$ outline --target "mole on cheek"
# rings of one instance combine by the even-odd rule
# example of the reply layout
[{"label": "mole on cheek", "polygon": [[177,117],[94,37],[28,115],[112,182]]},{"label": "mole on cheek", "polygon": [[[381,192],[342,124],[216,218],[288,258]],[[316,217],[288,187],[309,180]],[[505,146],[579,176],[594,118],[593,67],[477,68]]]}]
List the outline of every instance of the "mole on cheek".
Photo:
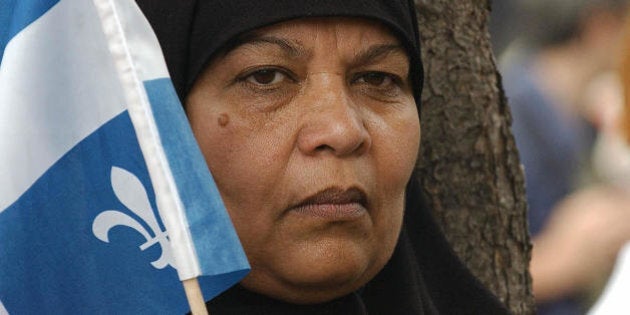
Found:
[{"label": "mole on cheek", "polygon": [[218,118],[218,124],[222,127],[224,127],[228,125],[230,119],[228,114],[224,113],[221,113]]}]

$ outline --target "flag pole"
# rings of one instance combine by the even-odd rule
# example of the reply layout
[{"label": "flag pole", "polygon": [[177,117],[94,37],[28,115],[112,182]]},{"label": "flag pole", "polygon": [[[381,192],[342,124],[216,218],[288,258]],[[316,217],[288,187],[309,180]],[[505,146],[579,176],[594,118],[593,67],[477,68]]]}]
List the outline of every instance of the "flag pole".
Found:
[{"label": "flag pole", "polygon": [[209,315],[197,278],[193,278],[182,281],[186,296],[189,303],[190,308],[193,315]]}]

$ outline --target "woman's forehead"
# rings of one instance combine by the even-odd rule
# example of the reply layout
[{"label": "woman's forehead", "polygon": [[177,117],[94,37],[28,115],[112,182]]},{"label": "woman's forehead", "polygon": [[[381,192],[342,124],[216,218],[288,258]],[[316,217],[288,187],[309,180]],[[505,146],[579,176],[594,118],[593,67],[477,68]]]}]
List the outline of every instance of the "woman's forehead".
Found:
[{"label": "woman's forehead", "polygon": [[[328,18],[305,18],[292,20],[257,29],[240,36],[228,44],[223,50],[223,57],[240,48],[254,49],[259,48],[276,49],[282,51],[289,57],[293,58],[308,57],[318,46],[325,47],[352,50],[358,53],[371,48],[373,53],[383,55],[394,52],[406,54],[405,50],[398,39],[388,28],[377,21],[364,18],[352,18],[330,17]],[[374,46],[380,47],[374,51]]]},{"label": "woman's forehead", "polygon": [[354,17],[303,17],[282,22],[259,28],[248,33],[251,34],[263,33],[270,34],[282,34],[288,36],[308,36],[308,34],[314,34],[324,32],[330,32],[339,34],[350,33],[361,33],[367,36],[387,38],[394,40],[396,39],[392,32],[384,25],[380,21],[368,18]]}]

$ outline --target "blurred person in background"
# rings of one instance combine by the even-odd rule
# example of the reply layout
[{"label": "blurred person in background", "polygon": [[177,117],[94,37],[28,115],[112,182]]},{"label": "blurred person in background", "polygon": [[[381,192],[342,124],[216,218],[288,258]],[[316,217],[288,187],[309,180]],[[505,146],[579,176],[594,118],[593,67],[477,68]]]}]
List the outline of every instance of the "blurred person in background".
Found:
[{"label": "blurred person in background", "polygon": [[529,208],[529,221],[534,245],[530,269],[533,279],[533,287],[540,314],[583,314],[591,301],[585,297],[602,286],[612,266],[618,250],[630,235],[630,214],[625,209],[628,201],[617,189],[595,183],[590,160],[598,129],[603,125],[605,115],[600,104],[610,98],[601,92],[613,90],[606,81],[596,80],[615,66],[628,0],[531,0],[520,2],[523,25],[520,37],[503,53],[501,65],[505,89],[513,114],[513,130],[525,170]]},{"label": "blurred person in background", "polygon": [[[607,126],[600,135],[594,158],[596,166],[602,176],[627,195],[630,195],[630,20],[628,17],[625,24],[622,57],[618,73],[620,79],[618,102],[611,108]],[[589,312],[589,315],[618,315],[630,313],[630,300],[628,296],[630,289],[630,242],[627,241],[620,251],[613,271],[601,295]],[[625,206],[630,209],[630,204]]]}]

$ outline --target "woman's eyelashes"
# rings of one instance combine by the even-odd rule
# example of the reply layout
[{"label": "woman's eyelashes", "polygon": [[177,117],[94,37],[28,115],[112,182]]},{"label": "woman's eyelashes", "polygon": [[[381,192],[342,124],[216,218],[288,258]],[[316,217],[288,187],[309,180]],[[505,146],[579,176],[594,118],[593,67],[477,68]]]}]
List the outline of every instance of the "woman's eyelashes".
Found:
[{"label": "woman's eyelashes", "polygon": [[388,102],[397,100],[401,96],[405,95],[405,91],[410,91],[408,81],[399,75],[393,73],[381,71],[364,71],[362,72],[358,72],[351,76],[350,84],[357,87],[356,88],[360,93],[379,101]]},{"label": "woman's eyelashes", "polygon": [[368,85],[375,88],[381,89],[385,89],[398,88],[403,86],[403,80],[399,76],[394,74],[378,71],[368,71],[364,72],[361,72],[353,75],[351,83],[356,84],[363,84]]},{"label": "woman's eyelashes", "polygon": [[297,81],[294,74],[292,74],[289,70],[277,67],[264,66],[246,70],[241,74],[236,77],[236,82],[242,84],[251,89],[263,91],[263,92],[277,89],[281,87],[282,85],[296,83]]},{"label": "woman's eyelashes", "polygon": [[282,73],[273,69],[262,69],[264,70],[259,70],[249,75],[246,79],[249,83],[260,85],[267,85],[276,84],[281,82],[287,77]]}]

